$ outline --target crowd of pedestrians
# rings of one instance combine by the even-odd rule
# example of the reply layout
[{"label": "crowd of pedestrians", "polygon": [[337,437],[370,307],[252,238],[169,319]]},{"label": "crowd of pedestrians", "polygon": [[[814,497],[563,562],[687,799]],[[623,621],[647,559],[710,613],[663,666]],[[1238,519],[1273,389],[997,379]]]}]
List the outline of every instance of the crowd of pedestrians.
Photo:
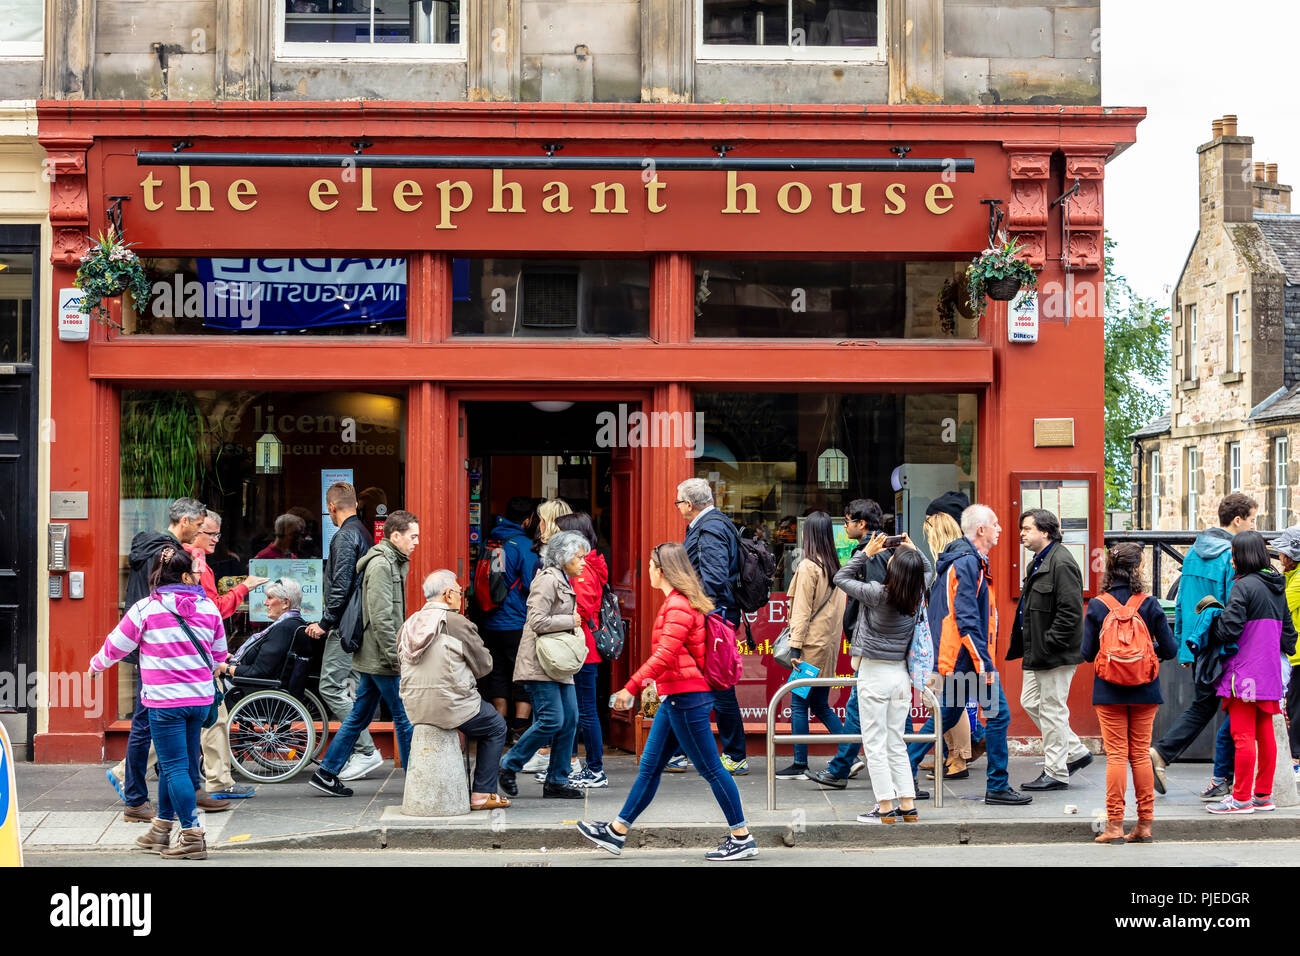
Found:
[{"label": "crowd of pedestrians", "polygon": [[[167,532],[140,534],[132,544],[126,614],[89,665],[93,674],[124,660],[137,667],[137,702],[124,764],[108,772],[132,819],[152,824],[137,844],[169,858],[204,858],[207,852],[197,810],[217,812],[254,792],[231,779],[224,693],[217,677],[278,677],[290,650],[305,655],[322,641],[321,696],[340,726],[309,784],[332,798],[353,795],[346,782],[366,776],[384,762],[367,730],[382,703],[391,715],[402,764],[408,759],[414,723],[461,732],[475,755],[471,810],[503,809],[520,796],[520,776],[536,773],[542,798],[582,799],[585,789],[610,786],[603,767],[602,708],[631,709],[650,686],[659,699],[635,780],[617,818],[577,824],[582,835],[616,856],[667,773],[696,769],[710,786],[729,831],[709,860],[742,860],[757,853],[733,778],[750,770],[736,693],[743,615],[765,565],[752,560],[765,534],[744,535],[714,504],[710,484],[694,477],[676,488],[685,540],[657,545],[645,565],[650,586],[663,594],[645,658],[605,706],[596,691],[609,625],[609,571],[591,518],[558,500],[512,499],[492,530],[474,578],[472,621],[465,586],[451,570],[438,569],[423,580],[424,606],[407,615],[406,585],[411,556],[421,542],[418,517],[400,509],[387,514],[379,541],[371,547],[353,486],[339,482],[326,491],[332,535],[321,622],[303,623],[299,582],[251,577],[220,595],[205,561],[220,537],[220,517],[192,498],[172,503]],[[875,824],[912,823],[928,794],[916,779],[932,743],[908,743],[914,692],[928,685],[940,704],[917,735],[943,730],[948,760],[931,764],[939,780],[967,779],[971,761],[986,757],[985,803],[1026,806],[1035,792],[1069,789],[1071,776],[1094,759],[1070,725],[1069,694],[1077,667],[1091,664],[1092,697],[1106,753],[1106,825],[1097,843],[1150,841],[1156,792],[1165,793],[1167,768],[1221,709],[1229,715],[1218,738],[1214,777],[1202,795],[1215,815],[1269,811],[1276,756],[1272,718],[1296,698],[1296,620],[1300,615],[1300,527],[1277,540],[1283,571],[1274,570],[1249,497],[1229,494],[1219,506],[1220,527],[1201,533],[1184,562],[1173,628],[1145,579],[1142,547],[1123,543],[1108,548],[1096,596],[1084,604],[1083,577],[1052,511],[1032,508],[1019,516],[1019,540],[1029,555],[1003,659],[1022,661],[1021,707],[1043,736],[1043,771],[1014,789],[1008,776],[1008,705],[998,668],[1000,627],[989,558],[1003,531],[993,510],[954,491],[931,502],[924,522],[928,555],[905,535],[886,536],[880,506],[865,498],[849,502],[843,528],[855,547],[842,564],[829,513],[807,513],[789,587],[788,655],[799,673],[832,676],[845,641],[856,680],[841,722],[824,687],[791,697],[791,730],[806,735],[813,716],[832,734],[853,734],[823,770],[809,767],[807,746],[795,745],[791,764],[774,775],[840,789],[865,766],[875,799],[858,821]],[[1167,734],[1152,745],[1161,662],[1175,659],[1193,669],[1197,696]],[[229,653],[223,621],[259,586],[271,624]],[[160,777],[158,810],[150,806],[144,777],[155,753]],[[1131,770],[1138,823],[1125,833],[1125,794]],[[286,521],[275,542],[287,553],[300,529]]]}]

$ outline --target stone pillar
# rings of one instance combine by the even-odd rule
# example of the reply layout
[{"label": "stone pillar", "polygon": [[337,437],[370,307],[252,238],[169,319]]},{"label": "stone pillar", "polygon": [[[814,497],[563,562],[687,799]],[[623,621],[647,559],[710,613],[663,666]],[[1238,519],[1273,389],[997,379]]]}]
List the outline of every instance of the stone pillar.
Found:
[{"label": "stone pillar", "polygon": [[1273,717],[1273,728],[1277,750],[1277,758],[1272,795],[1275,804],[1280,807],[1300,806],[1300,795],[1297,791],[1296,780],[1290,753],[1290,743],[1284,715],[1278,714]]},{"label": "stone pillar", "polygon": [[414,724],[401,810],[404,815],[432,817],[457,816],[470,812],[469,792],[458,732],[441,729],[428,724]]}]

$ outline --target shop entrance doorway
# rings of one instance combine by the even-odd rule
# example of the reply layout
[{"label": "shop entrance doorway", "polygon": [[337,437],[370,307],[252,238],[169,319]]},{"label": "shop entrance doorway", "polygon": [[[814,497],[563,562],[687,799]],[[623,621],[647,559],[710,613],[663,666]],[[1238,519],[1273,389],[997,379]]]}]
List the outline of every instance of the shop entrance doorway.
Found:
[{"label": "shop entrance doorway", "polygon": [[[541,400],[464,400],[462,407],[465,484],[465,531],[470,573],[512,499],[522,497],[537,502],[560,498],[574,511],[590,514],[598,540],[597,549],[609,567],[609,584],[619,599],[629,634],[621,660],[600,663],[597,684],[598,711],[606,744],[630,748],[632,744],[631,714],[610,712],[604,704],[613,690],[623,685],[636,662],[640,535],[639,457],[637,450],[618,440],[619,430],[601,427],[640,408],[640,402]],[[580,732],[577,750],[582,751]]]}]

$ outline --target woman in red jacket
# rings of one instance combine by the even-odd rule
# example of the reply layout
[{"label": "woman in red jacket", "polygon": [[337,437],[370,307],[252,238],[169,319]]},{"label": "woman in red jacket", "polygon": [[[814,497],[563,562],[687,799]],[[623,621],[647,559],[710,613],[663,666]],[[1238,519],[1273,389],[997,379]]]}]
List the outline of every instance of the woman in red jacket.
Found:
[{"label": "woman in red jacket", "polygon": [[681,747],[709,784],[724,814],[731,832],[718,848],[705,854],[709,861],[732,861],[757,856],[757,845],[747,826],[735,781],[722,765],[708,719],[714,703],[705,674],[706,632],[705,615],[715,610],[690,564],[685,547],[672,541],[653,548],[649,564],[649,582],[666,595],[654,625],[651,656],[612,699],[613,706],[626,711],[634,705],[637,691],[654,680],[661,702],[641,756],[638,775],[618,817],[613,822],[578,822],[579,831],[594,843],[616,855],[621,853],[630,826],[652,801],[668,759]]},{"label": "woman in red jacket", "polygon": [[587,654],[584,665],[574,676],[580,728],[586,752],[586,766],[570,776],[570,784],[586,788],[603,788],[608,786],[608,779],[603,770],[603,740],[598,710],[597,676],[601,659],[594,640],[592,622],[598,623],[604,588],[609,578],[608,566],[603,556],[597,552],[597,537],[591,517],[582,511],[557,517],[554,524],[558,530],[577,532],[585,537],[591,549],[585,557],[582,573],[570,579],[575,595],[577,611],[582,624],[587,646]]}]

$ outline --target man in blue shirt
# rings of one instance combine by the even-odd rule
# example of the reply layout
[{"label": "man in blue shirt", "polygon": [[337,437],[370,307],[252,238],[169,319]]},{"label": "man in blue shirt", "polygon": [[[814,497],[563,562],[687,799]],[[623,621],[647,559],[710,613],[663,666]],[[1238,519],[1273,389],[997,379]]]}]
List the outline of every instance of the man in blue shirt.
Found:
[{"label": "man in blue shirt", "polygon": [[501,605],[487,613],[483,621],[482,638],[492,657],[492,671],[480,681],[480,696],[490,701],[502,717],[507,717],[509,704],[513,699],[514,717],[510,722],[513,736],[519,734],[527,725],[531,707],[525,692],[513,683],[515,662],[524,627],[528,594],[537,568],[538,556],[532,549],[532,540],[524,526],[531,524],[535,504],[530,497],[515,496],[508,502],[505,515],[499,517],[485,544],[489,547],[499,543],[504,552],[504,574],[508,592]]}]

